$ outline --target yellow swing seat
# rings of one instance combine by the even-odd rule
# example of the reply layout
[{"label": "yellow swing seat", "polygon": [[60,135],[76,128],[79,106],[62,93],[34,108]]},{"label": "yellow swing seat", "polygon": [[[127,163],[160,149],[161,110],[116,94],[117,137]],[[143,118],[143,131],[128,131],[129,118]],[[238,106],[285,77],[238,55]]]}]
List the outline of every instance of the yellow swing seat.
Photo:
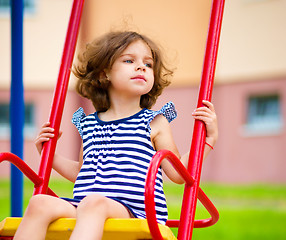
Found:
[{"label": "yellow swing seat", "polygon": [[[108,219],[104,225],[104,229],[103,240],[143,240],[152,239],[149,229],[148,225],[147,220],[143,219],[137,219]],[[76,222],[76,218],[61,218],[51,223],[47,231],[46,240],[68,240],[74,228]],[[0,240],[5,239],[14,235],[22,219],[23,218],[9,217],[0,222]],[[164,240],[173,240],[177,239],[173,234],[169,227],[159,224],[159,228]]]}]

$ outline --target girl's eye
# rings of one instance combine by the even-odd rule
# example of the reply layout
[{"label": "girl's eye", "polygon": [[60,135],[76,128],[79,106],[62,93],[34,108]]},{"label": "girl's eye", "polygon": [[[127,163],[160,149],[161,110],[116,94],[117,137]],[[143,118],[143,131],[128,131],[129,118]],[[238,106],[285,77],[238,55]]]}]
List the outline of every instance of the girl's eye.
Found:
[{"label": "girl's eye", "polygon": [[133,61],[131,60],[126,60],[123,62],[129,63],[133,63]]},{"label": "girl's eye", "polygon": [[153,65],[150,63],[145,63],[145,66],[149,68],[153,68]]}]

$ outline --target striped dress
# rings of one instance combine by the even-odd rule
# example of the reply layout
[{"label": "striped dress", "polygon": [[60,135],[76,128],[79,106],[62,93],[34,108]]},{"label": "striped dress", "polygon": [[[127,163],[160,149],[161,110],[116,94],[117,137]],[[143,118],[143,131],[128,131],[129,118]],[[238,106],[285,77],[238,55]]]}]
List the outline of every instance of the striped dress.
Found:
[{"label": "striped dress", "polygon": [[[83,141],[83,164],[76,180],[73,192],[73,199],[64,199],[76,206],[86,196],[90,194],[97,193],[117,201],[124,205],[137,218],[146,218],[144,199],[144,192],[145,180],[149,164],[152,157],[156,152],[152,145],[150,135],[151,132],[150,123],[158,114],[164,115],[170,123],[177,115],[173,102],[169,102],[162,107],[159,111],[144,109],[132,116],[114,121],[103,121],[98,118],[97,112],[86,116],[81,107],[74,113],[72,121],[77,128]],[[165,224],[168,216],[165,196],[163,190],[162,170],[160,168],[156,179],[155,194],[155,200],[157,215],[158,223]]]}]

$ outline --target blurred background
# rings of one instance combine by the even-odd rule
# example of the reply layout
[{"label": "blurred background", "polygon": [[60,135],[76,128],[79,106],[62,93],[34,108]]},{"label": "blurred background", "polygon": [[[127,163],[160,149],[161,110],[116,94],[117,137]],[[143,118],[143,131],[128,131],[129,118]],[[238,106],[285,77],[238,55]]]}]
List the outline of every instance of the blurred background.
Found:
[{"label": "blurred background", "polygon": [[[286,0],[226,0],[217,63],[213,100],[219,120],[219,139],[213,151],[203,165],[202,184],[221,212],[221,221],[211,229],[194,230],[199,239],[286,239],[286,231],[284,226],[286,221],[286,147],[285,121],[286,117]],[[165,102],[174,101],[178,112],[178,117],[172,124],[174,137],[181,154],[189,150],[192,136],[193,120],[191,114],[196,106],[198,90],[201,75],[211,4],[211,0],[155,0],[136,1],[122,0],[86,0],[81,25],[76,56],[84,50],[86,43],[111,30],[132,30],[146,35],[161,45],[167,61],[175,71],[171,86],[166,89],[154,107],[158,110]],[[72,0],[25,0],[24,41],[25,130],[24,159],[37,173],[39,157],[34,144],[34,139],[41,126],[48,118],[59,68]],[[11,46],[9,4],[9,0],[0,0],[0,152],[10,151],[9,109],[10,87]],[[70,158],[77,160],[80,143],[80,137],[71,122],[72,113],[81,105],[87,114],[95,111],[90,103],[76,94],[74,87],[74,80],[72,76],[68,93],[61,126],[63,134],[57,146],[57,151]],[[171,195],[169,208],[180,207],[180,197],[182,190],[167,183]],[[8,181],[10,173],[10,164],[2,163],[0,167],[0,182]],[[54,184],[62,181],[57,174],[53,173]],[[0,197],[6,195],[5,191],[0,189]],[[175,209],[174,217],[178,217],[179,210]]]}]

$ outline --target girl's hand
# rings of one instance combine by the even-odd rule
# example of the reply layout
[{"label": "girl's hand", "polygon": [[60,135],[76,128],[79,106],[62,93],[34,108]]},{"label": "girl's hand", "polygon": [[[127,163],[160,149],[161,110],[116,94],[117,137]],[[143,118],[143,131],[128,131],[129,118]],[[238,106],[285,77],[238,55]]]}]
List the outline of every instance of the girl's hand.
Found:
[{"label": "girl's hand", "polygon": [[202,101],[205,106],[198,108],[192,113],[194,119],[203,121],[205,123],[206,127],[206,142],[212,145],[213,147],[216,142],[218,137],[218,130],[217,117],[215,111],[215,109],[212,103],[208,101],[204,100]]},{"label": "girl's hand", "polygon": [[[43,146],[43,142],[44,143],[48,141],[52,138],[54,137],[54,129],[50,127],[49,128],[50,124],[51,123],[48,122],[44,123],[40,132],[35,141],[35,144],[37,149],[40,155],[42,150]],[[59,138],[61,136],[62,132],[60,132],[59,134]]]}]

